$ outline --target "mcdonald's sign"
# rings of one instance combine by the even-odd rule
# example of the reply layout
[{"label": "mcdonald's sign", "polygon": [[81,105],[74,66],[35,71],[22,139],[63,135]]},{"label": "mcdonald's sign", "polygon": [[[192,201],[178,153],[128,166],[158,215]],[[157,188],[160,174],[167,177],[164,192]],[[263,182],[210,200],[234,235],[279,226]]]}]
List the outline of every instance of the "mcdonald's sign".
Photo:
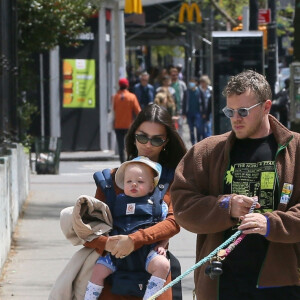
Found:
[{"label": "mcdonald's sign", "polygon": [[187,4],[189,3],[183,3],[181,6],[179,13],[179,17],[178,19],[179,23],[184,23],[185,21],[185,15],[187,15],[187,22],[193,22],[194,18],[194,13],[196,18],[195,21],[197,23],[202,23],[202,16],[198,5],[196,4],[198,3]]},{"label": "mcdonald's sign", "polygon": [[125,5],[124,10],[125,14],[142,14],[142,4],[141,0],[125,0]]}]

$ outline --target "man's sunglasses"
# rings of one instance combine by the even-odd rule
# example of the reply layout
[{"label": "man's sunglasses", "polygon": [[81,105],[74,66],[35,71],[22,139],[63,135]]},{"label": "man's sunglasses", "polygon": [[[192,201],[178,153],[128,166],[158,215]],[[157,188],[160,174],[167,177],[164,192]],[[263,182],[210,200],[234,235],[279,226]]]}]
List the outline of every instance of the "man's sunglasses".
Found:
[{"label": "man's sunglasses", "polygon": [[235,112],[237,112],[240,117],[247,117],[249,115],[249,111],[253,108],[263,103],[261,102],[258,103],[248,108],[231,109],[231,108],[226,107],[222,110],[226,117],[231,118],[233,117]]},{"label": "man's sunglasses", "polygon": [[149,137],[143,134],[135,134],[135,137],[138,142],[142,144],[144,144],[148,143],[149,140],[151,144],[151,145],[157,147],[162,146],[165,142],[167,140],[161,139],[163,138],[157,137],[149,138]]}]

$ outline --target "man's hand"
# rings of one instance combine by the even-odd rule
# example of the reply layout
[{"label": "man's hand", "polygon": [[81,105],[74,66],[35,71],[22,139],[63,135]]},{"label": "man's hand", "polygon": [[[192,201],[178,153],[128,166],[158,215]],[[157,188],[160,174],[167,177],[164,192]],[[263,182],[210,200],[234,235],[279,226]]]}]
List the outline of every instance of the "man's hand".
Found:
[{"label": "man's hand", "polygon": [[252,234],[257,233],[262,235],[266,235],[267,231],[267,220],[265,216],[259,213],[252,213],[248,214],[245,214],[247,215],[241,217],[241,225],[237,228],[240,230],[245,234]]},{"label": "man's hand", "polygon": [[134,249],[134,244],[132,240],[129,236],[125,235],[119,235],[115,236],[112,236],[111,239],[113,240],[117,240],[117,242],[114,248],[112,249],[111,254],[115,256],[117,258],[123,258],[131,253]]},{"label": "man's hand", "polygon": [[[249,213],[249,211],[252,205],[257,199],[257,197],[249,197],[242,195],[234,195],[231,200],[231,209],[230,213],[233,218],[239,218]],[[258,201],[255,208],[259,208],[260,207],[260,203],[259,205]]]}]

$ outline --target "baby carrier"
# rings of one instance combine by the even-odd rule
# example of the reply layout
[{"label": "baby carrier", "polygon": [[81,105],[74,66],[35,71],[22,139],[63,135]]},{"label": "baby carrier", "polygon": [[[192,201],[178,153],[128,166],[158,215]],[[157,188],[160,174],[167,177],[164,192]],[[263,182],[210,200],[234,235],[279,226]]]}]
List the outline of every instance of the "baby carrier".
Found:
[{"label": "baby carrier", "polygon": [[[163,168],[160,180],[158,184],[155,188],[152,194],[144,197],[134,198],[121,194],[117,196],[115,192],[111,175],[111,170],[107,169],[94,173],[94,179],[98,187],[100,187],[104,193],[106,198],[106,203],[109,207],[112,213],[114,228],[110,235],[127,234],[137,231],[139,229],[146,228],[155,224],[161,220],[163,199],[165,194],[174,175],[174,170]],[[145,263],[147,255],[153,247],[153,245],[145,245],[122,259],[117,259],[112,256],[112,259],[118,270],[109,276],[112,287],[112,293],[122,295],[129,295],[143,297],[149,279],[151,275],[145,269]],[[181,284],[173,289],[173,300],[177,300],[181,299]],[[130,213],[130,205],[134,205],[134,213]],[[168,253],[170,259],[175,257]],[[179,269],[178,276],[180,273],[180,264]]]}]

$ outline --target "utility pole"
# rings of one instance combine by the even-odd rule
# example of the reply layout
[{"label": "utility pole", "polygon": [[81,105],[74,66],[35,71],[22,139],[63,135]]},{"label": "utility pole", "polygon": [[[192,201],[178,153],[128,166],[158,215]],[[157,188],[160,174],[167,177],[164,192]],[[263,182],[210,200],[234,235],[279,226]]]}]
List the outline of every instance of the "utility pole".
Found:
[{"label": "utility pole", "polygon": [[268,0],[268,6],[271,11],[271,21],[268,25],[267,32],[268,30],[268,65],[266,77],[271,87],[272,94],[274,95],[275,93],[275,87],[277,79],[277,57],[278,55],[276,30],[277,26],[276,19],[276,1],[272,0]]},{"label": "utility pole", "polygon": [[249,16],[250,14],[249,21],[249,30],[258,30],[258,5],[257,0],[249,0]]}]

